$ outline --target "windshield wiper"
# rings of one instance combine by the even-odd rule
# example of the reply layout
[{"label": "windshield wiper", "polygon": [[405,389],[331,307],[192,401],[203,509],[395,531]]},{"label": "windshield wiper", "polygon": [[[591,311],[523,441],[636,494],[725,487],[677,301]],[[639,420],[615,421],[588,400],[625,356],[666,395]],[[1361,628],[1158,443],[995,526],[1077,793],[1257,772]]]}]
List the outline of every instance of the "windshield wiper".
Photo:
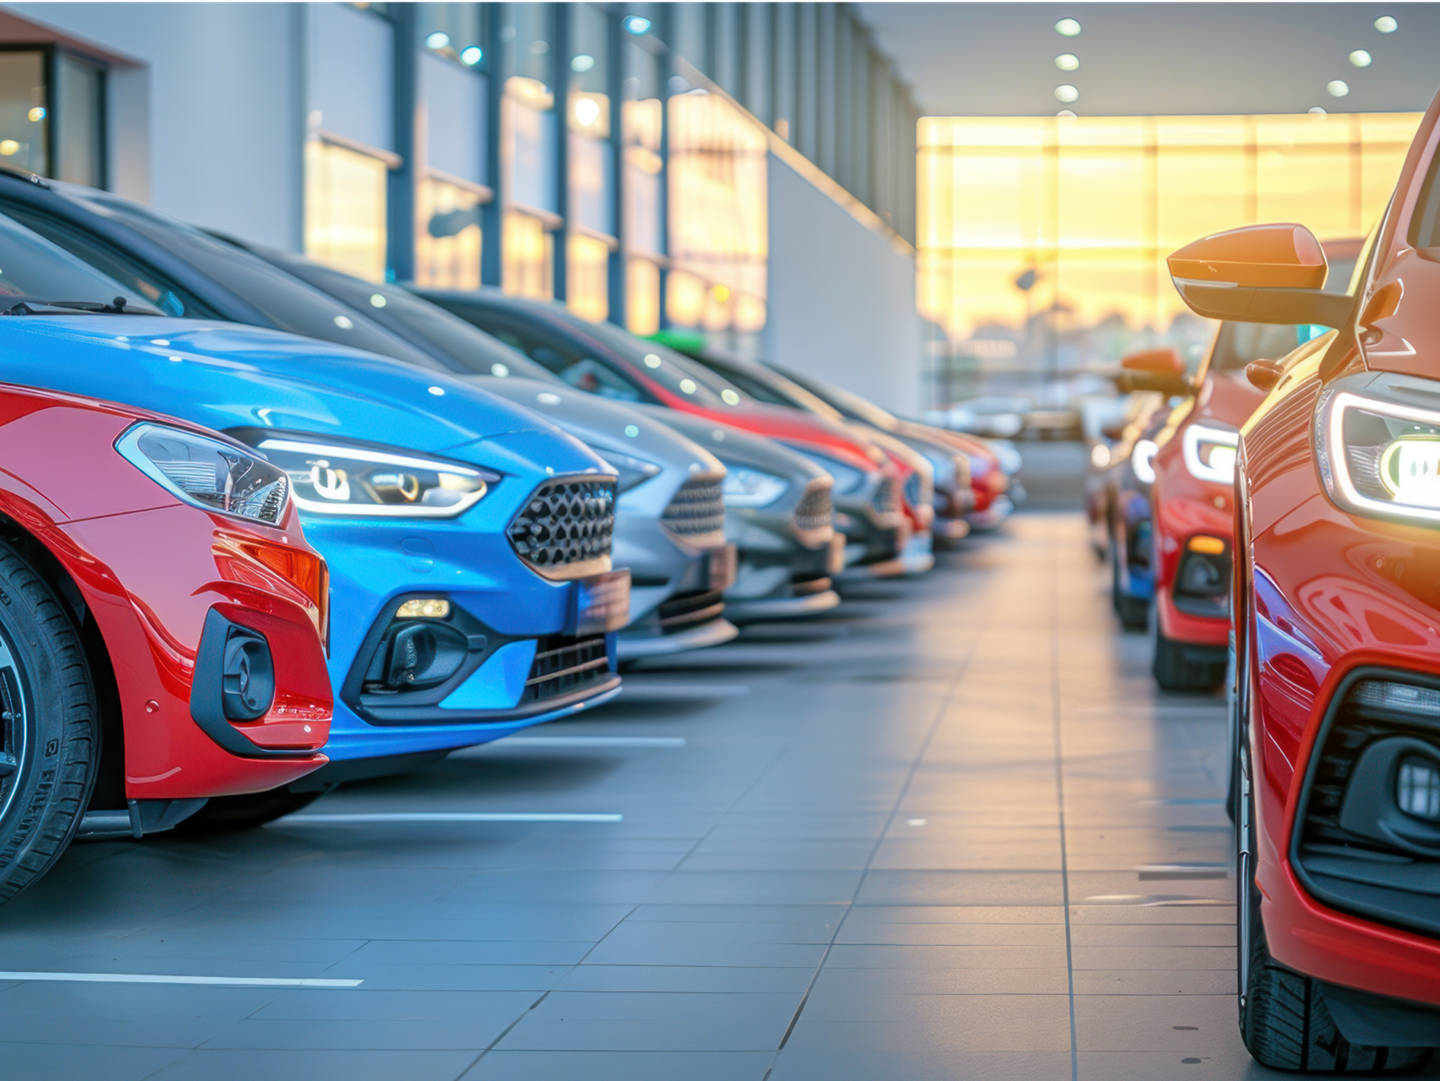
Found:
[{"label": "windshield wiper", "polygon": [[79,312],[103,314],[160,314],[142,307],[131,307],[125,297],[119,295],[109,302],[53,300],[22,300],[8,308],[0,311],[0,315],[35,315],[48,314],[41,309],[59,309],[61,313],[68,312]]}]

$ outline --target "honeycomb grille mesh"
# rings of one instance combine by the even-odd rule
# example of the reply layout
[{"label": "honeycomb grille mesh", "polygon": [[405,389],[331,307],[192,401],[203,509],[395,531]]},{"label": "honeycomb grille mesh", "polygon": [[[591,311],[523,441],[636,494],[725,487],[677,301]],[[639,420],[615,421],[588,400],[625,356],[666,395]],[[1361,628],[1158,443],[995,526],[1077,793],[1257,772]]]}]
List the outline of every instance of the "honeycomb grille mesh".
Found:
[{"label": "honeycomb grille mesh", "polygon": [[553,569],[609,556],[615,521],[615,485],[611,479],[571,479],[548,480],[536,490],[508,528],[507,535],[520,558],[538,569]]},{"label": "honeycomb grille mesh", "polygon": [[725,511],[722,492],[722,482],[718,479],[702,477],[690,479],[679,489],[666,508],[662,518],[664,526],[678,536],[694,536],[723,530]]},{"label": "honeycomb grille mesh", "polygon": [[807,531],[826,528],[833,524],[833,506],[830,485],[820,482],[812,482],[794,510],[794,520],[796,528]]}]

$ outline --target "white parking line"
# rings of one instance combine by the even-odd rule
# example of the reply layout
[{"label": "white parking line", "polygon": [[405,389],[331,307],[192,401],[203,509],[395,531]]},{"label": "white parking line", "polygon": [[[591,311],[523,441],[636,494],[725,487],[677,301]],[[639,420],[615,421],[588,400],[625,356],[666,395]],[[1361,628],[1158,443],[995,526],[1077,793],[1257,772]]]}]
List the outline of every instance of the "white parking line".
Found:
[{"label": "white parking line", "polygon": [[295,978],[231,977],[107,973],[92,973],[0,971],[0,981],[116,983],[258,987],[353,988],[362,984],[364,980]]},{"label": "white parking line", "polygon": [[512,736],[485,746],[499,749],[520,745],[528,747],[624,747],[647,748],[682,748],[686,746],[686,739],[681,737],[613,736],[571,736],[525,737]]},{"label": "white parking line", "polygon": [[402,823],[486,822],[619,822],[624,819],[622,814],[585,813],[498,813],[476,812],[374,812],[367,813],[294,814],[277,820],[284,823],[301,824]]}]

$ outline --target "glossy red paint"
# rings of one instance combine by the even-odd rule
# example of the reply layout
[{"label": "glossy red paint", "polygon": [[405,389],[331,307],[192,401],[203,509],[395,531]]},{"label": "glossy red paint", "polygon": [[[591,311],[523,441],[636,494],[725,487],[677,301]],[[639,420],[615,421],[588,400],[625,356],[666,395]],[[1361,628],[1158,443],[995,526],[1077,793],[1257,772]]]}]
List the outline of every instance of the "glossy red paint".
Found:
[{"label": "glossy red paint", "polygon": [[[182,504],[118,454],[113,444],[126,429],[141,418],[191,431],[193,426],[131,409],[55,393],[0,385],[0,514],[49,552],[72,581],[101,634],[118,687],[124,734],[126,796],[136,800],[205,797],[261,791],[297,780],[327,762],[321,751],[329,733],[332,699],[322,642],[327,602],[323,560],[305,542],[293,504],[276,528]],[[224,751],[190,717],[191,678],[205,617],[210,608],[266,636],[273,654],[277,687],[271,710],[255,721],[234,726],[259,748],[292,752],[282,757],[246,759]]]},{"label": "glossy red paint", "polygon": [[1325,381],[1345,373],[1396,372],[1435,381],[1440,372],[1440,267],[1434,251],[1420,253],[1407,242],[1420,189],[1440,141],[1439,96],[1420,126],[1356,301],[1354,322],[1286,357],[1284,377],[1243,429],[1237,479],[1236,635],[1250,692],[1247,735],[1256,799],[1256,875],[1266,938],[1275,960],[1307,976],[1376,994],[1440,1006],[1440,939],[1340,910],[1317,899],[1292,860],[1303,791],[1322,724],[1346,676],[1367,665],[1429,678],[1440,676],[1440,533],[1432,526],[1351,514],[1329,498],[1316,464],[1312,417]]}]

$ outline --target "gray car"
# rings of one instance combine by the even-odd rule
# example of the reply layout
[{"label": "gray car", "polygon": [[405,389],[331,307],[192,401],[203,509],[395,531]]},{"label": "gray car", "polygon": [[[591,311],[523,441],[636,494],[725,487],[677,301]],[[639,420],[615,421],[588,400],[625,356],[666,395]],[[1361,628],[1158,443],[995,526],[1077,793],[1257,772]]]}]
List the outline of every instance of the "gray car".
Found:
[{"label": "gray car", "polygon": [[728,470],[724,486],[726,534],[738,547],[736,580],[726,594],[726,617],[739,621],[805,616],[831,609],[841,603],[831,578],[843,568],[844,537],[833,529],[832,477],[813,462],[773,440],[701,417],[645,404],[632,408],[659,416],[665,423],[715,454]]},{"label": "gray car", "polygon": [[439,368],[535,411],[606,458],[621,474],[612,557],[615,566],[631,570],[631,622],[617,637],[618,657],[628,659],[717,645],[735,638],[738,629],[724,617],[723,593],[734,573],[734,550],[724,538],[723,467],[716,458],[655,419],[574,390],[522,354],[436,306],[397,286],[371,283],[292,254],[221,237],[321,291],[375,323],[411,348],[393,351],[395,357],[415,364],[417,351]]}]

